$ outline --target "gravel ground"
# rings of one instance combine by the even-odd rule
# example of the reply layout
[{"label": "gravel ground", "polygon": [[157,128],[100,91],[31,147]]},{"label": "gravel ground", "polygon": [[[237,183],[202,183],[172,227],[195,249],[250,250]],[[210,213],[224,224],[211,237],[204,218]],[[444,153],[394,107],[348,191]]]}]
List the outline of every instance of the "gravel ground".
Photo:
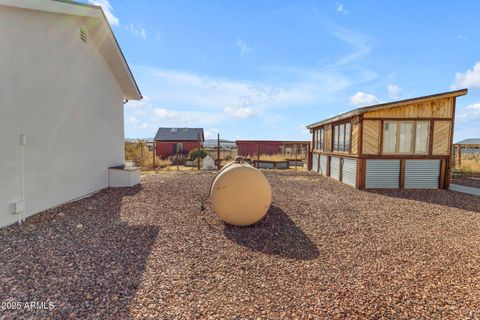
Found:
[{"label": "gravel ground", "polygon": [[0,310],[0,319],[54,318],[93,319],[332,319],[480,319],[480,197],[447,191],[359,191],[329,179],[308,173],[266,173],[273,189],[273,204],[267,216],[255,226],[245,228],[229,227],[215,217],[207,200],[203,212],[199,201],[206,195],[214,173],[179,172],[151,175],[143,178],[142,186],[131,189],[107,189],[93,196],[32,217],[22,227],[14,226],[0,230],[0,301],[34,301],[55,303],[53,310]]},{"label": "gravel ground", "polygon": [[464,176],[460,175],[456,175],[452,180],[451,183],[453,183],[457,184],[471,187],[480,188],[480,175],[470,175]]}]

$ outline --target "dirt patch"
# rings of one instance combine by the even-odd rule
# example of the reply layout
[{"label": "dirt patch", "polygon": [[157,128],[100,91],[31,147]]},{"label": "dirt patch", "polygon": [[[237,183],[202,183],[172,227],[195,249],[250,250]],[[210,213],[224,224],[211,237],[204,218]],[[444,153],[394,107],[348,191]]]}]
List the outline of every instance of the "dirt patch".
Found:
[{"label": "dirt patch", "polygon": [[131,189],[107,189],[91,197],[32,217],[22,226],[14,226],[0,230],[0,301],[52,301],[56,307],[52,310],[0,311],[0,318],[41,318],[124,319],[258,319],[306,319],[385,318],[476,319],[480,314],[480,197],[442,190],[360,191],[327,178],[304,172],[265,172],[273,188],[273,205],[265,218],[253,227],[241,228],[227,226],[215,216],[208,200],[201,211],[201,202],[206,196],[214,174],[178,172],[143,176],[142,187]]}]

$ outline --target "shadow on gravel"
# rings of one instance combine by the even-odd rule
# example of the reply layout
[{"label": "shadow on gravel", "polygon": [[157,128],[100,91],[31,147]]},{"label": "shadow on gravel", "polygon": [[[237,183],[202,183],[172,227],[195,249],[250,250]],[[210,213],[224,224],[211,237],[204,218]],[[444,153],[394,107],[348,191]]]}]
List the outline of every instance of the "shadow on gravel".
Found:
[{"label": "shadow on gravel", "polygon": [[313,260],[319,256],[319,252],[317,248],[306,235],[288,216],[283,210],[275,206],[271,206],[267,214],[261,221],[254,225],[246,227],[236,227],[226,224],[224,228],[224,234],[231,240],[242,246],[271,255],[277,255],[285,258],[289,258],[299,260]]},{"label": "shadow on gravel", "polygon": [[133,196],[141,190],[141,186],[129,189],[123,188],[105,189],[92,196],[33,216],[22,226],[12,226],[0,233],[0,301],[45,302],[51,302],[55,307],[51,310],[38,310],[28,309],[0,311],[0,319],[4,316],[8,319],[40,318],[45,319],[129,319],[129,309],[134,300],[152,246],[158,234],[158,228],[150,226],[137,226],[129,225],[120,219],[122,203],[125,197]]},{"label": "shadow on gravel", "polygon": [[458,209],[480,213],[480,197],[478,196],[462,193],[446,190],[411,189],[404,190],[374,189],[370,190],[366,189],[365,192],[391,197],[423,202],[442,206],[446,206]]}]

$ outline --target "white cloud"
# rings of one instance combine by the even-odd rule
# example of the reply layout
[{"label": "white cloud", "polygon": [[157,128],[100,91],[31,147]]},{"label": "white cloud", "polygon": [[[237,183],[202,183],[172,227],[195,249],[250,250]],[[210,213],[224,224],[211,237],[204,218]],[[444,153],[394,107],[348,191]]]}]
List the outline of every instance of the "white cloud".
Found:
[{"label": "white cloud", "polygon": [[480,118],[480,103],[476,103],[468,106],[463,109],[458,113],[457,118],[458,120],[464,122],[468,121],[477,120]]},{"label": "white cloud", "polygon": [[348,12],[349,11],[345,8],[344,4],[339,3],[338,5],[337,3],[337,6],[336,11],[338,12],[346,15]]},{"label": "white cloud", "polygon": [[282,120],[284,116],[281,114],[276,113],[272,113],[263,116],[263,121],[268,124],[273,124],[277,123]]},{"label": "white cloud", "polygon": [[126,106],[131,108],[134,109],[144,108],[150,103],[150,99],[149,96],[143,96],[141,100],[129,100]]},{"label": "white cloud", "polygon": [[130,22],[128,26],[126,27],[125,28],[133,34],[143,39],[144,41],[147,37],[147,34],[145,29],[142,27],[134,24]]},{"label": "white cloud", "polygon": [[175,121],[183,119],[182,118],[180,114],[174,111],[163,108],[157,108],[155,109],[154,110],[154,114],[157,120],[171,120]]},{"label": "white cloud", "polygon": [[131,100],[126,104],[126,108],[130,109],[137,115],[142,115],[147,113],[147,110],[150,106],[150,99],[148,96],[144,96],[142,100],[137,101],[135,100]]},{"label": "white cloud", "polygon": [[206,129],[204,132],[205,139],[212,139],[217,138],[217,134],[220,133],[220,129],[216,128],[208,128],[210,129]]},{"label": "white cloud", "polygon": [[477,137],[480,136],[480,127],[478,124],[480,120],[480,103],[476,103],[467,106],[458,110],[456,117],[456,121],[458,121],[459,125],[455,125],[455,140],[459,140],[467,138]]},{"label": "white cloud", "polygon": [[154,122],[153,126],[171,126],[175,125],[180,126],[188,126],[192,125],[196,126],[209,125],[213,124],[218,123],[222,120],[222,116],[218,114],[214,114],[206,112],[190,111],[177,111],[169,109],[163,108],[155,108],[153,110]]},{"label": "white cloud", "polygon": [[350,103],[358,107],[363,106],[375,104],[380,102],[380,101],[377,97],[372,94],[370,94],[362,92],[358,92],[351,96],[350,99]]},{"label": "white cloud", "polygon": [[369,54],[370,54],[372,45],[375,41],[370,37],[367,36],[348,29],[336,26],[332,26],[330,32],[331,34],[349,45],[353,48],[352,52],[340,57],[333,66],[336,67],[348,65],[357,60]]},{"label": "white cloud", "polygon": [[240,38],[236,40],[236,45],[239,47],[240,51],[240,55],[242,56],[247,54],[251,52],[252,50],[252,48],[248,46],[247,42],[243,39],[240,39]]},{"label": "white cloud", "polygon": [[145,129],[149,128],[149,125],[146,123],[142,123],[140,120],[133,116],[130,116],[126,121],[126,123],[131,125],[133,128],[138,129]]},{"label": "white cloud", "polygon": [[480,62],[479,63],[478,61],[472,69],[468,69],[467,71],[463,73],[459,72],[456,73],[455,78],[454,84],[451,85],[452,89],[469,88],[480,88]]},{"label": "white cloud", "polygon": [[119,23],[119,19],[113,14],[113,9],[111,5],[108,0],[88,0],[89,3],[94,5],[101,6],[106,17],[111,26],[117,26],[121,23]]},{"label": "white cloud", "polygon": [[338,101],[338,93],[356,82],[364,82],[366,76],[362,73],[358,75],[354,71],[344,75],[334,70],[313,70],[294,68],[279,68],[267,70],[269,74],[275,75],[277,79],[283,79],[279,82],[269,83],[237,80],[217,78],[198,74],[179,71],[150,68],[137,68],[136,73],[143,83],[143,92],[149,92],[149,96],[158,104],[175,108],[195,110],[199,108],[216,112],[225,112],[225,107],[236,108],[253,108],[257,113],[265,109],[320,104],[325,105],[334,101]]},{"label": "white cloud", "polygon": [[396,85],[388,85],[387,87],[388,93],[390,97],[390,98],[394,99],[398,99],[399,97],[400,91],[401,93],[402,88]]},{"label": "white cloud", "polygon": [[231,117],[242,119],[245,119],[250,118],[256,115],[256,111],[250,107],[241,107],[237,108],[233,107],[225,107],[224,110],[225,114],[226,114]]},{"label": "white cloud", "polygon": [[301,133],[303,135],[310,136],[310,131],[306,126],[305,124],[302,124],[298,127],[300,127]]}]

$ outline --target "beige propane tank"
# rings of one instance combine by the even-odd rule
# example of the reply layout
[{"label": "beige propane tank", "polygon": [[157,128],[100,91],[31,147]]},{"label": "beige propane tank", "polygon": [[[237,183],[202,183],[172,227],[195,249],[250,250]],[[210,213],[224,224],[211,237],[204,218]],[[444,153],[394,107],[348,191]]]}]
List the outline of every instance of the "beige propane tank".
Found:
[{"label": "beige propane tank", "polygon": [[270,207],[272,195],[270,184],[266,178],[259,170],[244,162],[242,157],[237,157],[234,162],[227,164],[219,173],[213,183],[210,191],[211,199],[215,213],[226,223],[237,226],[247,226],[255,223],[262,219]]}]

